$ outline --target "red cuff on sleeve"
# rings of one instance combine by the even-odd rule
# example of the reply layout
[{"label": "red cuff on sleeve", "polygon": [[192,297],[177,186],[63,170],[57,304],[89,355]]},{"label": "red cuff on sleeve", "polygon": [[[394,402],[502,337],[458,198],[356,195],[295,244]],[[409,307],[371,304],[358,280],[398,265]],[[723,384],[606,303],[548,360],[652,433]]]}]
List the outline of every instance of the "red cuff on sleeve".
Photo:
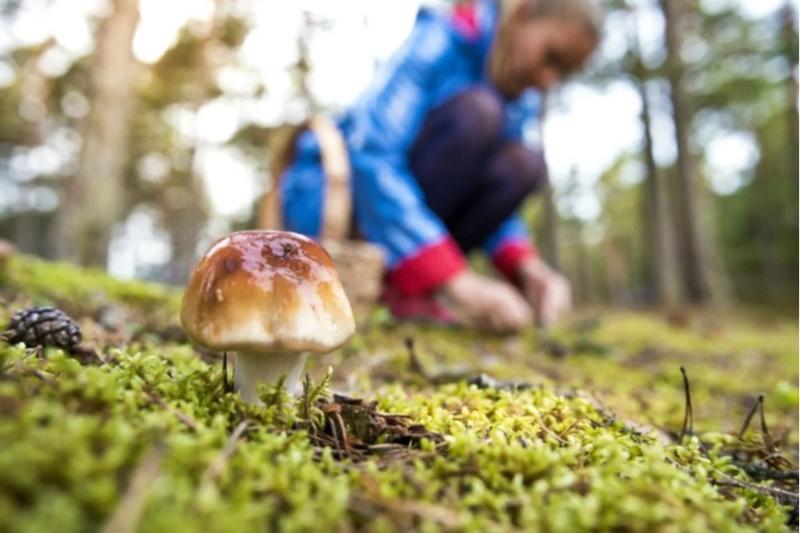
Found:
[{"label": "red cuff on sleeve", "polygon": [[424,247],[415,255],[402,261],[389,275],[389,282],[403,292],[410,294],[420,294],[432,290],[466,268],[466,261],[458,246],[450,237],[443,240]]},{"label": "red cuff on sleeve", "polygon": [[511,281],[515,281],[517,272],[521,262],[528,257],[535,256],[537,252],[534,246],[527,241],[517,240],[509,240],[500,245],[493,255],[492,259],[494,264],[498,271]]}]

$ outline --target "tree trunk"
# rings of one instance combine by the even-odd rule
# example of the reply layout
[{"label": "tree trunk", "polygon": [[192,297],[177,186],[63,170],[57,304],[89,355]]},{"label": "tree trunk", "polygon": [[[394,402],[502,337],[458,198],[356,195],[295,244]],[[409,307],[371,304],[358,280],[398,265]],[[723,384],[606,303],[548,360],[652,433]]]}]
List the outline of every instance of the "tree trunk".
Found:
[{"label": "tree trunk", "polygon": [[216,2],[209,22],[195,32],[202,37],[196,45],[201,49],[199,64],[195,67],[200,74],[196,82],[196,91],[188,101],[194,117],[194,136],[191,145],[185,154],[188,161],[185,172],[173,172],[174,187],[183,198],[176,202],[171,197],[168,190],[161,200],[161,208],[167,220],[166,228],[169,233],[172,247],[172,255],[167,270],[167,281],[172,284],[184,285],[198,257],[197,242],[209,218],[210,207],[208,203],[203,179],[198,167],[198,156],[207,147],[201,137],[197,124],[197,114],[215,90],[215,74],[220,66],[230,59],[226,49],[218,45],[216,38],[222,31],[225,13],[221,6],[222,2]]},{"label": "tree trunk", "polygon": [[685,257],[687,283],[691,296],[700,303],[724,304],[729,298],[728,283],[722,270],[712,232],[711,224],[703,197],[705,191],[698,185],[689,145],[689,134],[691,114],[684,86],[685,67],[680,57],[682,42],[680,26],[686,5],[684,0],[660,0],[665,19],[667,48],[667,69],[671,91],[677,150],[678,199],[683,216],[679,219]]},{"label": "tree trunk", "polygon": [[682,303],[684,299],[681,272],[677,259],[678,251],[674,233],[675,229],[673,212],[670,206],[667,189],[658,170],[654,154],[650,102],[647,83],[650,76],[642,60],[639,41],[637,12],[635,7],[629,7],[631,14],[630,48],[633,55],[632,79],[641,99],[642,109],[641,117],[643,137],[642,156],[645,163],[646,173],[641,204],[644,229],[644,277],[647,285],[654,288],[654,298],[657,304],[667,307],[673,307]]},{"label": "tree trunk", "polygon": [[645,235],[646,239],[645,246],[649,267],[646,279],[652,279],[655,288],[656,300],[659,305],[670,307],[683,303],[683,293],[674,232],[674,221],[667,197],[668,192],[661,181],[654,156],[650,108],[645,81],[637,79],[637,86],[642,102],[642,113],[641,117],[644,141],[643,152],[646,169],[642,217],[646,230]]},{"label": "tree trunk", "polygon": [[548,263],[556,270],[560,270],[559,238],[558,223],[558,215],[553,198],[554,192],[549,180],[542,188],[541,194],[544,212],[544,218],[541,233],[541,248]]},{"label": "tree trunk", "polygon": [[[791,0],[787,0],[781,11],[781,17],[784,52],[789,64],[792,68],[787,79],[787,117],[788,137],[787,141],[788,173],[787,177],[790,181],[793,199],[798,199],[798,165],[800,161],[800,134],[798,120],[798,81],[797,76],[798,54],[798,35],[795,23],[797,14]],[[794,220],[798,219],[795,214]]]},{"label": "tree trunk", "polygon": [[630,305],[632,299],[630,289],[631,282],[630,275],[630,265],[629,260],[618,240],[613,237],[605,238],[603,245],[605,279],[608,297],[611,303],[616,307],[626,307]]},{"label": "tree trunk", "polygon": [[[554,269],[560,270],[560,256],[559,252],[560,248],[558,227],[559,223],[558,216],[554,200],[554,190],[548,173],[547,177],[539,193],[541,195],[543,206],[543,221],[540,233],[541,237],[540,246],[545,258]],[[543,133],[541,128],[545,121],[548,107],[547,93],[543,93],[541,105],[542,110],[539,124],[539,137],[543,139]],[[544,159],[544,152],[542,156]]]},{"label": "tree trunk", "polygon": [[108,247],[113,227],[119,220],[124,208],[124,179],[129,157],[129,135],[135,107],[133,80],[136,65],[131,50],[134,33],[139,20],[138,0],[115,0],[113,12],[100,24],[90,71],[90,93],[91,109],[83,129],[83,140],[77,172],[67,185],[60,211],[59,236],[58,241],[59,255],[81,264],[106,267],[108,259]]},{"label": "tree trunk", "polygon": [[[172,247],[172,254],[167,270],[165,282],[177,285],[183,285],[187,280],[194,264],[197,260],[197,244],[201,233],[208,219],[209,208],[206,201],[204,184],[201,177],[197,171],[197,148],[196,144],[189,149],[187,171],[179,176],[173,176],[181,181],[181,186],[173,188],[172,194],[167,190],[160,199],[162,213],[166,216],[166,228],[169,234]],[[174,198],[175,194],[180,194],[179,198]]]},{"label": "tree trunk", "polygon": [[575,294],[577,302],[586,303],[590,303],[595,301],[596,292],[595,287],[594,280],[592,259],[586,244],[584,234],[583,223],[576,220],[573,227],[574,235],[575,257],[575,265],[576,273],[574,277],[575,283]]},{"label": "tree trunk", "polygon": [[32,255],[36,255],[46,259],[52,259],[52,252],[45,237],[53,224],[53,215],[49,212],[42,212],[31,209],[29,210],[21,211],[8,218],[8,236],[21,252]]}]

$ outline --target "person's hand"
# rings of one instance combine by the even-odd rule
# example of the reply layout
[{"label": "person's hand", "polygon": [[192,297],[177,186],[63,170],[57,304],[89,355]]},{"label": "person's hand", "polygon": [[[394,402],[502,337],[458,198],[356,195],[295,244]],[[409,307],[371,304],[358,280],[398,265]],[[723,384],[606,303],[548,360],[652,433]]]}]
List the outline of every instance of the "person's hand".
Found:
[{"label": "person's hand", "polygon": [[571,291],[569,283],[565,277],[551,268],[540,257],[532,257],[523,261],[519,269],[519,277],[524,294],[535,310],[537,322],[542,326],[549,327],[565,316],[571,309]]},{"label": "person's hand", "polygon": [[508,284],[467,270],[443,284],[436,294],[437,298],[463,325],[500,333],[516,333],[532,323],[532,310],[520,293]]}]

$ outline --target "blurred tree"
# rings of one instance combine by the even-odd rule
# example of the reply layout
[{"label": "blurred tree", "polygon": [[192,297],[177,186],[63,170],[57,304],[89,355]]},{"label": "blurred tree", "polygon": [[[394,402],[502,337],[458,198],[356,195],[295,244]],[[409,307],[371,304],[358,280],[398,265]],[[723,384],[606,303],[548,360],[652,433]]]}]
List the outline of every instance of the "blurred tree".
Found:
[{"label": "blurred tree", "polygon": [[[16,171],[14,162],[23,157],[42,142],[47,130],[47,117],[51,109],[52,87],[50,81],[36,66],[50,45],[49,41],[36,46],[21,48],[11,51],[6,59],[19,70],[12,83],[0,91],[0,186],[5,191],[0,200],[6,211],[0,219],[0,232],[15,242],[19,249],[27,253],[49,256],[48,241],[43,238],[51,224],[51,217],[29,205],[28,199],[36,188],[42,186],[41,180],[28,175],[22,176]],[[11,11],[2,15],[12,17],[16,11]]]},{"label": "blurred tree", "polygon": [[788,131],[787,148],[788,172],[787,177],[795,192],[792,197],[797,199],[798,183],[798,173],[800,162],[800,125],[798,121],[798,54],[799,50],[797,21],[798,17],[797,11],[791,0],[786,1],[779,14],[781,21],[781,52],[788,66],[788,74],[786,78],[786,123]]},{"label": "blurred tree", "polygon": [[[539,221],[537,231],[533,234],[538,236],[538,246],[549,264],[557,270],[561,270],[559,233],[558,229],[559,219],[554,200],[554,191],[549,174],[547,179],[537,194],[542,204],[541,211],[542,215]],[[542,97],[542,113],[540,117],[538,134],[540,138],[544,135],[540,128],[545,120],[548,107],[547,102],[547,94]],[[529,218],[529,226],[532,225]]]},{"label": "blurred tree", "polygon": [[[222,94],[214,79],[221,60],[229,56],[217,48],[220,34],[225,29],[216,4],[214,13],[208,22],[193,23],[181,29],[177,40],[150,69],[139,95],[145,110],[135,121],[135,140],[131,156],[136,165],[131,167],[129,182],[137,194],[129,206],[130,211],[142,205],[154,204],[161,216],[160,224],[169,236],[172,255],[161,276],[164,281],[179,283],[184,280],[195,259],[200,234],[208,219],[210,209],[202,178],[198,171],[197,157],[201,142],[197,126],[198,114],[203,105]],[[190,131],[177,132],[167,118],[170,111],[185,113],[192,123]]]},{"label": "blurred tree", "polygon": [[540,237],[538,241],[544,255],[550,265],[557,270],[561,270],[559,230],[559,217],[555,206],[553,197],[554,193],[553,188],[549,180],[543,186],[541,190],[538,194],[541,198],[543,210],[543,215],[539,233]]},{"label": "blurred tree", "polygon": [[597,236],[598,223],[586,224],[572,205],[563,206],[563,199],[573,198],[580,194],[582,189],[578,167],[573,167],[565,178],[558,192],[553,199],[555,204],[568,209],[553,209],[558,215],[558,249],[560,270],[571,280],[574,300],[579,303],[594,303],[606,300],[603,282],[602,264],[605,258],[596,251],[597,239],[592,239],[591,245],[586,233],[594,230],[592,235]]},{"label": "blurred tree", "polygon": [[643,259],[649,247],[643,238],[644,227],[648,222],[647,218],[642,218],[642,190],[646,187],[646,183],[638,179],[641,174],[637,153],[621,155],[602,176],[597,191],[602,200],[602,211],[599,221],[602,231],[602,244],[600,248],[607,297],[614,305],[625,306],[646,302],[652,303],[650,276],[639,267],[645,262]]},{"label": "blurred tree", "polygon": [[655,160],[651,118],[651,109],[648,91],[648,81],[654,74],[645,65],[642,59],[639,42],[637,8],[628,8],[631,15],[631,34],[629,38],[630,60],[629,72],[641,100],[641,114],[643,142],[642,147],[642,156],[645,166],[645,181],[643,189],[644,195],[641,202],[641,212],[646,231],[643,233],[647,254],[642,264],[642,270],[649,285],[654,288],[656,302],[667,307],[674,306],[683,302],[683,289],[674,232],[675,224],[666,189]]},{"label": "blurred tree", "polygon": [[697,109],[695,129],[708,129],[710,123],[722,134],[733,132],[753,140],[756,155],[754,167],[743,169],[740,174],[741,186],[732,192],[717,198],[722,249],[737,292],[747,301],[797,306],[798,160],[796,84],[797,52],[796,14],[789,4],[779,11],[759,19],[744,18],[733,6],[711,12],[700,12],[695,18],[693,32],[706,51],[692,66],[691,94]]},{"label": "blurred tree", "polygon": [[677,151],[678,204],[679,208],[678,218],[681,244],[690,296],[697,301],[718,304],[729,301],[728,283],[722,266],[714,237],[704,188],[698,181],[696,169],[690,149],[690,133],[692,114],[685,78],[686,67],[681,56],[684,32],[683,23],[690,7],[686,0],[660,0],[665,22],[667,58],[667,76],[669,80]]},{"label": "blurred tree", "polygon": [[[204,150],[215,147],[204,141],[198,123],[202,108],[218,99],[226,105],[234,106],[217,82],[220,69],[236,65],[235,54],[249,31],[248,23],[234,10],[235,0],[216,0],[208,20],[191,21],[181,29],[175,42],[147,71],[139,88],[138,96],[142,110],[133,123],[134,138],[131,149],[128,186],[132,193],[126,212],[131,213],[142,207],[154,207],[159,217],[158,224],[169,237],[171,253],[168,263],[151,275],[168,282],[179,283],[184,282],[199,252],[198,247],[203,241],[202,234],[212,214],[198,158]],[[189,126],[177,131],[175,117],[184,117]],[[230,144],[238,144],[235,136]]]},{"label": "blurred tree", "polygon": [[134,82],[136,63],[132,54],[132,41],[139,19],[138,0],[115,0],[112,11],[102,22],[97,33],[96,45],[89,72],[89,90],[91,109],[85,123],[77,173],[68,182],[59,213],[58,238],[59,255],[81,264],[105,267],[108,260],[108,247],[113,226],[121,219],[124,203],[124,179],[129,159],[130,127],[135,113]]}]

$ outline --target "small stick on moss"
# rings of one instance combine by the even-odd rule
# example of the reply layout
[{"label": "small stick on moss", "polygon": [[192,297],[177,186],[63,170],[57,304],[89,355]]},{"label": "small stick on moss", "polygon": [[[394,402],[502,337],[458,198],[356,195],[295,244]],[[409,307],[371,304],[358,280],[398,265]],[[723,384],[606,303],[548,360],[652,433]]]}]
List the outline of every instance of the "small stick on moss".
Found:
[{"label": "small stick on moss", "polygon": [[250,420],[244,420],[235,427],[226,444],[220,453],[209,465],[203,477],[206,482],[216,482],[224,472],[230,458],[235,451],[242,436],[245,432],[250,424]]},{"label": "small stick on moss", "polygon": [[682,374],[685,394],[685,416],[679,440],[681,443],[686,435],[693,436],[693,411],[691,397],[690,385],[687,373],[684,367],[681,365],[680,370]]},{"label": "small stick on moss", "polygon": [[83,364],[87,364],[92,360],[96,360],[101,365],[109,364],[109,360],[106,359],[97,348],[86,345],[79,345],[74,347],[70,351],[71,355],[75,356]]},{"label": "small stick on moss", "polygon": [[337,426],[333,418],[334,417],[326,417],[330,425],[331,429],[332,436],[334,441],[336,450],[340,450],[340,444],[338,431]]},{"label": "small stick on moss", "polygon": [[540,426],[544,432],[554,438],[558,442],[563,445],[568,445],[568,442],[563,439],[562,437],[557,434],[546,425],[537,410],[534,409],[533,412],[534,417],[536,418]]},{"label": "small stick on moss", "polygon": [[162,446],[158,445],[149,450],[137,466],[130,479],[127,489],[120,499],[116,507],[102,528],[102,533],[131,533],[137,530],[149,489],[158,474],[165,452]]},{"label": "small stick on moss", "polygon": [[109,364],[112,360],[108,358],[99,350],[95,348],[91,348],[91,350],[94,356],[100,361],[101,365],[104,365]]},{"label": "small stick on moss", "polygon": [[225,393],[233,392],[233,387],[232,389],[231,383],[228,378],[228,353],[223,351],[222,377],[222,381],[223,391]]},{"label": "small stick on moss", "polygon": [[774,443],[769,433],[766,422],[765,418],[764,409],[764,398],[762,394],[759,398],[759,410],[761,426],[762,437],[764,442],[764,445],[768,452],[772,453],[774,450]]},{"label": "small stick on moss", "polygon": [[411,337],[405,337],[404,342],[409,354],[409,370],[414,373],[420,376],[431,385],[441,385],[451,383],[456,383],[475,378],[473,372],[463,372],[459,371],[451,372],[446,371],[438,374],[432,374],[426,370],[419,359],[415,349],[415,340]]},{"label": "small stick on moss", "polygon": [[759,395],[758,399],[756,401],[751,409],[748,414],[738,435],[738,438],[741,440],[744,436],[759,406],[763,401],[763,395]]},{"label": "small stick on moss", "polygon": [[143,393],[148,401],[170,412],[179,420],[191,429],[196,431],[198,428],[198,423],[191,417],[169,404],[156,394],[152,387],[141,371],[142,370],[137,370],[137,374],[143,382]]},{"label": "small stick on moss", "polygon": [[568,427],[561,431],[558,435],[559,438],[563,439],[574,427],[578,425],[581,420],[577,419],[571,423]]},{"label": "small stick on moss", "polygon": [[52,376],[38,369],[31,369],[28,373],[33,376],[50,386],[58,387],[59,382]]},{"label": "small stick on moss", "polygon": [[179,420],[191,429],[196,431],[198,428],[198,424],[193,418],[174,407],[169,404],[150,390],[144,390],[145,397],[152,403],[170,412]]},{"label": "small stick on moss", "polygon": [[351,452],[348,441],[348,437],[345,425],[340,413],[341,412],[335,411],[333,414],[334,423],[338,428],[341,440],[344,453],[349,457],[351,456]]},{"label": "small stick on moss", "polygon": [[422,377],[427,381],[432,382],[433,378],[422,365],[417,355],[415,348],[415,340],[411,337],[405,337],[404,342],[409,355],[409,369]]},{"label": "small stick on moss", "polygon": [[754,464],[735,461],[731,463],[745,472],[751,479],[758,480],[797,480],[800,473],[798,470],[777,470],[760,466],[755,464]]},{"label": "small stick on moss", "polygon": [[746,482],[727,476],[723,474],[723,479],[719,480],[712,479],[711,483],[718,486],[725,486],[746,489],[769,495],[780,501],[788,501],[797,502],[799,498],[797,493],[785,490],[775,487],[764,486]]}]

